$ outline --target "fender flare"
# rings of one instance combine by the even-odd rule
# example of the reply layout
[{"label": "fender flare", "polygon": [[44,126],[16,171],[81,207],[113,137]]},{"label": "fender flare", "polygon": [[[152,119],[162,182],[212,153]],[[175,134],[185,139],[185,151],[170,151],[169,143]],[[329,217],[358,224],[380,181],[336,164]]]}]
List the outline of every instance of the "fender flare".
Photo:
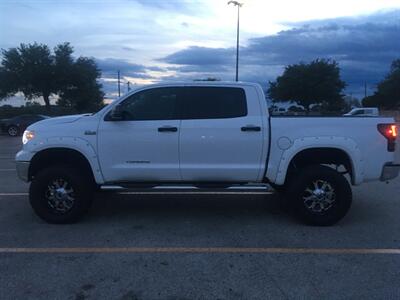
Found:
[{"label": "fender flare", "polygon": [[34,147],[33,156],[32,158],[38,153],[44,150],[55,148],[62,148],[74,150],[78,152],[86,158],[92,170],[93,175],[97,184],[103,184],[104,180],[98,160],[98,158],[95,150],[89,142],[84,139],[77,137],[51,137],[37,141],[35,141],[32,146]]},{"label": "fender flare", "polygon": [[363,182],[364,174],[364,162],[357,144],[352,138],[332,136],[330,137],[308,137],[296,139],[290,148],[284,151],[281,157],[275,182],[275,184],[281,185],[285,183],[288,168],[290,163],[295,156],[302,151],[315,148],[331,148],[344,151],[343,152],[348,156],[351,163],[353,177],[352,182],[355,186]]}]

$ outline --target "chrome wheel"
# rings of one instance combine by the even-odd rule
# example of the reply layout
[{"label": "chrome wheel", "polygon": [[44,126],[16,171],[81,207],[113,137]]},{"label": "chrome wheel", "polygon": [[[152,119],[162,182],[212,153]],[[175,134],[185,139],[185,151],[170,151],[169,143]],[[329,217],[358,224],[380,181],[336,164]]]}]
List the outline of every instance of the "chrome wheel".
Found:
[{"label": "chrome wheel", "polygon": [[53,180],[48,186],[46,190],[45,195],[49,207],[58,213],[65,213],[69,211],[73,206],[75,201],[75,197],[74,190],[66,180],[59,178],[60,179]]},{"label": "chrome wheel", "polygon": [[335,201],[336,197],[335,190],[329,182],[322,180],[316,180],[311,183],[305,190],[302,197],[305,207],[309,210],[314,213],[323,213],[330,209],[333,205]]},{"label": "chrome wheel", "polygon": [[17,136],[18,134],[18,128],[14,126],[12,126],[8,128],[8,134],[11,136]]}]

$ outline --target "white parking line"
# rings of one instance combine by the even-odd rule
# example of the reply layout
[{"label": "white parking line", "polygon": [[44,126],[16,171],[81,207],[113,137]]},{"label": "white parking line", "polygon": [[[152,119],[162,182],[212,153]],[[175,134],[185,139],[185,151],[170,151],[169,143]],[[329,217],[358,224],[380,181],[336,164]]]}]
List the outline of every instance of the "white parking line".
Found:
[{"label": "white parking line", "polygon": [[0,193],[0,196],[27,196],[30,194],[26,193]]},{"label": "white parking line", "polygon": [[152,253],[177,253],[208,254],[229,254],[236,253],[265,254],[313,254],[336,255],[380,255],[384,254],[395,255],[400,255],[400,249],[392,248],[323,248],[250,248],[228,247],[86,247],[44,248],[38,248],[34,247],[30,248],[20,247],[14,248],[0,248],[0,253],[24,253],[28,254],[33,253],[45,253],[49,254],[64,253],[72,254],[73,253],[118,253],[122,254],[127,253],[141,253],[145,254]]}]

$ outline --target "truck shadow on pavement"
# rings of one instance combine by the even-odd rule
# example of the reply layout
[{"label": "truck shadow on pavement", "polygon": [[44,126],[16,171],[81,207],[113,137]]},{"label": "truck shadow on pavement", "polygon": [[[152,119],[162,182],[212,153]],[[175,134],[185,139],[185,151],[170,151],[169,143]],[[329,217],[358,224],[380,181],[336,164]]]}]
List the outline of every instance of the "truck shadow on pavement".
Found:
[{"label": "truck shadow on pavement", "polygon": [[139,216],[145,216],[149,217],[152,215],[175,218],[192,216],[195,217],[205,217],[210,218],[220,216],[230,217],[251,216],[267,217],[276,216],[291,223],[290,217],[282,204],[282,200],[276,195],[248,195],[244,194],[230,195],[197,195],[173,194],[151,195],[125,195],[110,193],[99,193],[95,198],[93,205],[89,213],[89,220],[109,218],[114,219],[115,217],[122,218],[131,218]]},{"label": "truck shadow on pavement", "polygon": [[[137,218],[149,220],[158,218],[169,219],[191,219],[201,222],[205,220],[216,220],[221,217],[238,221],[243,220],[261,221],[278,226],[283,225],[304,226],[309,227],[293,217],[288,208],[283,203],[283,199],[277,195],[251,195],[245,194],[223,195],[191,194],[187,195],[177,194],[148,195],[144,194],[136,195],[127,195],[112,193],[98,193],[95,198],[89,214],[84,218],[83,222],[112,222],[120,220],[130,220]],[[387,216],[387,208],[383,205],[378,205],[375,201],[371,202],[364,199],[354,199],[352,207],[347,216],[334,226],[363,226],[381,222],[383,214]]]}]

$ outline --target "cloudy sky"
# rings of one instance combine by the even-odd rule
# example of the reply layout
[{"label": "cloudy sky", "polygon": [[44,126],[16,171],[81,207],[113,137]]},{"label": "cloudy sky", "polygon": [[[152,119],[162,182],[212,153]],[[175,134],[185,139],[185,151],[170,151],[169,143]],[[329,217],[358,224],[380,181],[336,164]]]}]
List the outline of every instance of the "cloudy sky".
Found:
[{"label": "cloudy sky", "polygon": [[[137,85],[160,81],[187,80],[214,77],[224,80],[233,80],[235,68],[236,22],[236,8],[227,5],[226,0],[32,0],[0,0],[0,48],[16,47],[21,43],[39,42],[52,46],[67,41],[73,45],[76,55],[90,56],[96,59],[103,73],[102,82],[108,98],[114,98],[117,92],[116,79],[117,70],[121,71],[124,83],[129,81]],[[269,80],[274,80],[287,64],[310,61],[317,58],[328,58],[337,60],[342,70],[342,77],[348,84],[346,93],[361,97],[364,92],[364,83],[367,83],[368,93],[372,93],[376,85],[385,75],[389,69],[391,61],[400,57],[400,0],[281,0],[277,1],[243,0],[244,5],[241,9],[240,80],[259,82],[265,89]],[[126,92],[126,84],[121,89]]]}]

